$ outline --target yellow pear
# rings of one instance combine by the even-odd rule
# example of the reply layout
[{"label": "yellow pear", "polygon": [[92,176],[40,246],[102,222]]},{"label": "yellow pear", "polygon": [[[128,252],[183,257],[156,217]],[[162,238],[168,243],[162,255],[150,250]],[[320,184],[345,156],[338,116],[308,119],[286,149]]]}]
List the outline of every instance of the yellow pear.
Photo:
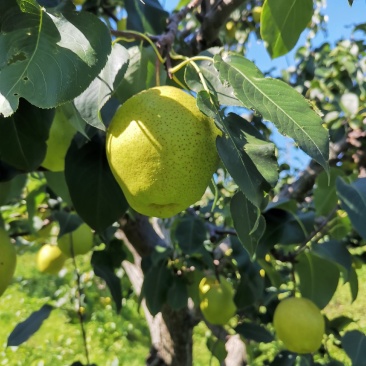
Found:
[{"label": "yellow pear", "polygon": [[0,296],[3,294],[11,282],[15,271],[16,265],[16,252],[14,246],[11,242],[9,236],[5,230],[0,228]]},{"label": "yellow pear", "polygon": [[235,314],[237,309],[234,300],[234,290],[225,277],[219,275],[219,280],[213,276],[211,277],[203,277],[199,284],[200,306],[201,311],[207,321],[215,325],[225,325]]},{"label": "yellow pear", "polygon": [[237,27],[234,21],[231,20],[226,23],[226,33],[227,37],[231,38],[235,38]]},{"label": "yellow pear", "polygon": [[74,5],[83,5],[86,1],[87,0],[73,0]]},{"label": "yellow pear", "polygon": [[215,126],[213,121],[200,112],[196,104],[195,98],[180,89],[169,86],[161,86],[152,88],[139,93],[130,98],[118,109],[113,118],[107,132],[106,152],[110,167],[115,178],[121,187],[130,206],[139,213],[149,216],[165,218],[173,216],[198,201],[204,193],[214,172],[217,168],[219,160],[216,148],[216,137],[220,132]]},{"label": "yellow pear", "polygon": [[60,250],[58,246],[49,244],[46,244],[42,246],[37,255],[37,267],[39,271],[43,273],[56,274],[62,269],[67,258],[65,254]]},{"label": "yellow pear", "polygon": [[[92,250],[93,246],[93,234],[90,228],[87,224],[83,223],[73,231],[65,234],[61,236],[58,240],[58,246],[63,253],[68,257],[72,257],[72,252],[76,256],[85,254]],[[73,251],[71,248],[72,245]]]},{"label": "yellow pear", "polygon": [[70,123],[60,108],[56,108],[55,115],[50,128],[49,137],[47,141],[47,150],[45,158],[41,165],[45,168],[51,171],[63,171],[65,164],[65,158],[67,151],[74,136],[76,132],[76,130]]},{"label": "yellow pear", "polygon": [[257,6],[252,9],[252,14],[253,20],[255,23],[259,23],[261,19],[262,8],[261,6]]},{"label": "yellow pear", "polygon": [[117,30],[122,31],[126,30],[127,28],[127,17],[123,17],[117,21]]},{"label": "yellow pear", "polygon": [[319,309],[311,300],[304,298],[291,297],[281,301],[277,307],[274,314],[273,323],[277,336],[284,344],[286,348],[290,351],[302,354],[311,353],[316,351],[320,348],[325,330],[325,321]]}]

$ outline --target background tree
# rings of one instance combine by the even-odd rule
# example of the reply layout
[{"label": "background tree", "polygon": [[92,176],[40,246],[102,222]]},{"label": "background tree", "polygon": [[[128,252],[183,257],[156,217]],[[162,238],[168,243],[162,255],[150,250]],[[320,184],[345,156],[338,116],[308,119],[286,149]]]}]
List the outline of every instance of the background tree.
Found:
[{"label": "background tree", "polygon": [[[212,354],[227,365],[252,364],[258,356],[272,365],[317,364],[338,365],[328,347],[329,341],[346,352],[355,365],[362,365],[363,355],[358,347],[366,338],[360,331],[341,332],[352,319],[344,317],[326,320],[325,337],[318,351],[306,354],[290,353],[281,342],[276,354],[248,354],[246,349],[254,343],[276,343],[272,317],[279,302],[290,295],[308,298],[322,310],[332,298],[340,280],[349,284],[353,301],[358,296],[358,279],[355,267],[363,263],[363,251],[366,235],[364,221],[366,206],[364,101],[365,45],[362,39],[341,41],[333,47],[326,43],[317,48],[312,47],[311,39],[297,51],[297,68],[283,71],[282,80],[265,76],[245,55],[249,34],[265,40],[268,52],[273,58],[289,53],[306,27],[319,32],[325,25],[319,2],[266,0],[264,4],[256,1],[181,1],[170,15],[157,0],[89,0],[77,6],[66,0],[3,0],[0,5],[0,189],[1,223],[20,252],[56,234],[61,241],[71,237],[71,258],[79,253],[78,242],[87,252],[90,241],[76,233],[86,224],[93,229],[95,249],[91,261],[95,274],[106,282],[118,312],[123,316],[121,280],[116,271],[122,266],[144,311],[151,335],[151,348],[146,365],[192,365],[193,328],[203,320],[212,331]],[[213,119],[222,134],[215,142],[221,162],[210,187],[200,201],[170,219],[150,218],[133,211],[128,204],[109,167],[105,151],[106,130],[118,106],[137,93],[157,85],[172,85],[192,92],[201,111]],[[198,283],[210,275],[233,288],[236,315],[226,324],[211,324],[201,313]],[[288,164],[278,165],[277,149],[272,137],[274,125],[282,135],[290,136],[312,160],[297,176]],[[19,345],[35,332],[53,309],[47,304],[20,325],[9,336],[8,345]],[[77,269],[78,315],[83,323],[84,294]],[[359,24],[354,28],[364,33],[365,25]],[[85,345],[86,363],[91,363]]]}]

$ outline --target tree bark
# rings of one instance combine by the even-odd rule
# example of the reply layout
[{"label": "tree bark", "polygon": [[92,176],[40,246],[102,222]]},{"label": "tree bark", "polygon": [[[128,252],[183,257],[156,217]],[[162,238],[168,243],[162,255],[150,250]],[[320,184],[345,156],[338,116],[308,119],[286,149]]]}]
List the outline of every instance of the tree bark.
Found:
[{"label": "tree bark", "polygon": [[[144,300],[142,300],[142,306],[149,329],[151,338],[151,346],[150,353],[146,360],[146,366],[189,366],[193,365],[192,351],[193,347],[193,328],[202,318],[198,316],[191,302],[185,307],[177,312],[166,305],[154,318],[149,311]],[[159,221],[136,213],[133,221],[127,216],[120,220],[120,229],[115,236],[123,240],[125,244],[133,255],[134,260],[133,264],[126,260],[122,262],[122,266],[130,280],[136,294],[140,297],[144,276],[141,266],[141,260],[143,256],[150,254],[155,245],[170,246],[169,231],[159,225]],[[229,335],[224,328],[207,324],[216,336],[226,342],[226,347],[228,354],[223,365],[230,366],[247,366],[245,345],[239,336]]]},{"label": "tree bark", "polygon": [[[153,317],[150,313],[143,299],[142,305],[151,336],[151,346],[150,353],[146,361],[147,366],[159,365],[160,366],[189,366],[193,365],[192,355],[193,337],[193,326],[191,311],[186,307],[178,311],[176,311],[165,305],[162,312]],[[140,297],[143,280],[143,272],[141,268],[141,254],[147,255],[156,244],[165,246],[169,245],[157,234],[147,217],[138,214],[135,222],[125,217],[121,222],[124,232],[120,232],[118,236],[124,241],[126,245],[133,255],[134,259],[134,263],[123,261],[122,266],[130,280],[136,294]]]}]

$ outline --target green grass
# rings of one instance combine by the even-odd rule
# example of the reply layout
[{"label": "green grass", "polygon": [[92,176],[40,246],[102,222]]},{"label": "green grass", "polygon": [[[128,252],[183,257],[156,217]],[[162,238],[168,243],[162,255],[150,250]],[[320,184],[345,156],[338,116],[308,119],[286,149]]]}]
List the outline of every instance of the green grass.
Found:
[{"label": "green grass", "polygon": [[[23,366],[61,366],[70,365],[77,360],[86,364],[85,350],[79,321],[76,313],[75,284],[71,259],[67,261],[66,270],[63,277],[42,274],[35,268],[35,248],[31,247],[18,255],[18,262],[14,282],[0,298],[0,365]],[[94,276],[89,263],[90,256],[77,257],[83,285],[87,300],[85,318],[85,325],[90,362],[99,366],[120,365],[139,366],[144,364],[149,351],[150,343],[149,331],[142,313],[138,312],[137,303],[133,294],[125,301],[121,314],[118,315],[112,305],[106,304],[106,300],[110,295],[108,290],[100,279]],[[38,331],[19,347],[6,347],[8,337],[16,325],[27,318],[31,313],[42,307],[46,303],[54,305],[54,309]],[[195,366],[209,366],[210,354],[205,344],[206,340],[205,333],[207,329],[201,324],[196,329],[194,336],[194,350]],[[212,361],[212,366],[219,365]]]},{"label": "green grass", "polygon": [[[76,314],[75,285],[72,261],[68,260],[65,273],[61,277],[41,274],[35,267],[35,247],[31,247],[18,255],[18,264],[14,282],[0,298],[0,365],[21,366],[62,366],[69,365],[78,360],[85,364],[86,360],[80,325]],[[150,345],[149,331],[142,313],[139,313],[134,295],[127,296],[121,314],[116,314],[115,310],[106,300],[110,295],[103,281],[94,276],[89,263],[90,256],[78,257],[78,266],[80,270],[82,283],[86,296],[85,325],[90,361],[100,366],[124,365],[135,366],[145,364],[145,359],[148,354]],[[358,321],[348,326],[346,330],[357,329],[366,332],[366,320],[363,315],[366,301],[366,268],[359,269],[359,296],[352,304],[348,285],[341,285],[325,311],[329,319],[342,315],[351,317]],[[46,303],[56,306],[50,316],[36,333],[20,346],[6,348],[7,339],[14,327]],[[206,338],[207,328],[201,322],[195,329],[193,355],[195,366],[210,366],[211,356],[206,346]],[[252,355],[263,353],[257,360],[251,360],[251,365],[255,366],[263,364],[263,360],[272,358],[280,344],[254,345],[249,349]],[[352,364],[344,352],[331,345],[330,340],[327,344],[335,358],[347,366]],[[213,359],[211,365],[218,366],[217,360]],[[126,296],[128,288],[124,288]]]}]

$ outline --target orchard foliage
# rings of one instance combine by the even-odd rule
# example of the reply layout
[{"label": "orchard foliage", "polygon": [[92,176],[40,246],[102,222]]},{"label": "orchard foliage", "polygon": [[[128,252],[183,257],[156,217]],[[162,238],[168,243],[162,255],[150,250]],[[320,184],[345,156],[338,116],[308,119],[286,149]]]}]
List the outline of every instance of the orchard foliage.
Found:
[{"label": "orchard foliage", "polygon": [[[196,98],[199,109],[213,120],[222,133],[215,141],[221,164],[207,192],[197,204],[171,219],[155,220],[162,230],[169,233],[164,242],[149,248],[142,259],[143,280],[141,295],[153,317],[168,306],[175,312],[186,308],[191,297],[199,321],[203,320],[199,310],[198,283],[206,273],[222,276],[235,288],[236,314],[225,327],[229,333],[238,333],[249,347],[255,343],[274,343],[277,354],[255,355],[274,365],[287,357],[287,366],[297,363],[338,365],[328,347],[329,342],[346,352],[356,366],[360,356],[355,345],[366,341],[361,331],[347,331],[343,318],[326,319],[326,333],[319,351],[305,357],[290,353],[276,339],[272,324],[274,311],[281,298],[296,294],[309,299],[322,309],[331,301],[340,282],[349,285],[352,301],[358,297],[358,278],[356,267],[364,263],[366,199],[365,110],[365,44],[362,39],[342,40],[333,47],[326,43],[314,49],[310,38],[296,52],[296,67],[283,70],[281,78],[271,78],[245,57],[249,35],[261,38],[272,58],[284,55],[294,48],[303,30],[319,31],[326,26],[321,1],[303,0],[231,1],[218,29],[213,30],[210,20],[221,9],[207,9],[197,1],[180,1],[174,13],[168,13],[157,0],[89,0],[76,7],[71,0],[0,0],[0,225],[8,232],[18,252],[54,241],[87,223],[94,231],[94,250],[91,261],[95,274],[105,280],[118,311],[123,318],[121,279],[117,273],[122,261],[133,261],[133,251],[120,237],[122,219],[138,220],[139,215],[131,210],[109,167],[105,150],[106,130],[118,106],[140,91],[158,85],[173,85],[191,92]],[[66,152],[64,171],[51,171],[42,166],[48,147],[47,142],[55,114],[62,117],[65,128],[76,132]],[[290,165],[283,163],[272,132],[275,128],[289,138],[312,159],[310,165],[297,175]],[[15,329],[8,339],[8,345],[20,345],[39,328],[56,305],[46,305]],[[259,24],[253,19],[252,8],[263,5]],[[358,24],[353,30],[366,34],[366,24]],[[226,354],[214,354],[221,361]]]}]

